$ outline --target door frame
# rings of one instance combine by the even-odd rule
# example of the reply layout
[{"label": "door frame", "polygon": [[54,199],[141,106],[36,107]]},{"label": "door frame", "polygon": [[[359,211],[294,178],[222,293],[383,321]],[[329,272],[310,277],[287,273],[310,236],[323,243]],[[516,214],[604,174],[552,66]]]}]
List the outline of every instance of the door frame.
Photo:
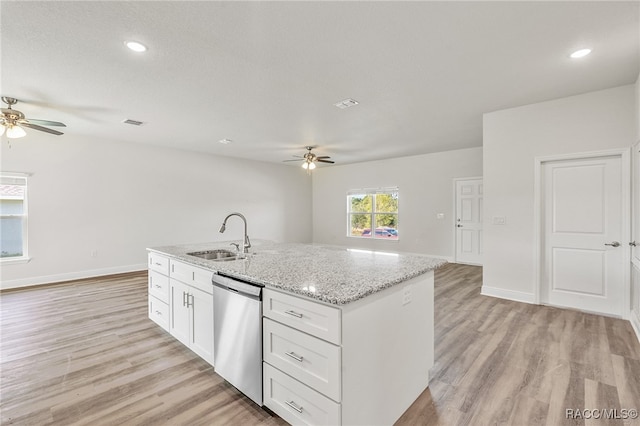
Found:
[{"label": "door frame", "polygon": [[[632,178],[631,191],[632,195],[631,214],[631,230],[630,232],[631,240],[640,243],[640,155],[637,153],[640,152],[640,138],[631,147],[631,170]],[[640,311],[635,310],[635,303],[640,301],[640,294],[634,294],[633,288],[630,288],[630,293],[632,297],[637,297],[636,302],[631,298],[631,304],[629,318],[638,340],[640,343]],[[640,271],[640,258],[639,253],[640,248],[636,247],[636,252],[634,256],[634,249],[630,249],[630,261],[631,259],[630,269]],[[636,283],[633,280],[633,276],[630,276],[630,286],[635,285],[636,290],[640,290],[640,282]],[[636,272],[630,271],[631,274]]]},{"label": "door frame", "polygon": [[[482,180],[484,185],[483,176],[478,176],[474,177],[452,178],[453,190],[453,213],[452,217],[453,235],[453,246],[454,250],[453,255],[453,263],[458,263],[457,254],[457,234],[456,221],[455,219],[457,215],[457,183],[461,181],[476,180]],[[484,213],[483,216],[483,222],[482,226],[484,231]],[[477,266],[482,266],[481,264]]]},{"label": "door frame", "polygon": [[[543,175],[542,170],[544,163],[559,161],[593,159],[603,157],[617,157],[621,158],[622,176],[621,188],[622,202],[622,237],[621,246],[625,249],[623,253],[623,265],[629,265],[631,258],[627,243],[623,240],[629,238],[631,231],[631,169],[630,165],[631,157],[630,147],[608,150],[535,157],[534,162],[534,304],[541,304],[541,293],[543,282],[544,256],[544,237],[543,233],[545,216],[542,210],[542,204],[544,187],[542,183]],[[623,268],[623,300],[630,300],[631,289],[630,284],[630,268]],[[631,311],[631,306],[622,306],[621,313],[621,318],[629,320]]]}]

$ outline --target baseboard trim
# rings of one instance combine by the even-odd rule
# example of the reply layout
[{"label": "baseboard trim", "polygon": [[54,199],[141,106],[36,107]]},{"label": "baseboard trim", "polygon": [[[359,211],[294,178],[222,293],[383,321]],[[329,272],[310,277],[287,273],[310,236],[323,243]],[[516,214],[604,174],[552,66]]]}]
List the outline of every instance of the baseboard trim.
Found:
[{"label": "baseboard trim", "polygon": [[492,287],[483,285],[481,289],[481,294],[487,296],[499,298],[513,301],[526,303],[531,304],[535,304],[535,298],[534,294],[499,288]]},{"label": "baseboard trim", "polygon": [[640,343],[640,312],[631,311],[630,314],[630,320],[632,327],[634,330],[637,338]]},{"label": "baseboard trim", "polygon": [[146,270],[149,266],[145,263],[143,264],[129,265],[123,266],[90,270],[50,275],[35,277],[3,281],[0,284],[0,290],[4,290],[30,287],[45,284],[49,284],[80,279],[131,272]]}]

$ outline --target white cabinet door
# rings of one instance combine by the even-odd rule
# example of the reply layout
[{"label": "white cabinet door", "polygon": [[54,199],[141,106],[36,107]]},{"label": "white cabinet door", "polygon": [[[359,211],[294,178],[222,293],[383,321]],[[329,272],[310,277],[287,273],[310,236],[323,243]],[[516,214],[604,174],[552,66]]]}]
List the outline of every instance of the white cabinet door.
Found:
[{"label": "white cabinet door", "polygon": [[264,361],[296,379],[336,401],[340,401],[341,347],[325,341],[265,318],[263,322],[263,357]]},{"label": "white cabinet door", "polygon": [[170,333],[177,339],[185,345],[190,346],[190,319],[191,311],[187,303],[189,292],[189,287],[181,282],[172,279],[170,280],[171,298],[171,302],[170,306],[171,310],[171,320]]},{"label": "white cabinet door", "polygon": [[201,357],[213,365],[214,333],[214,328],[213,323],[214,319],[213,310],[213,296],[196,288],[191,287],[189,290],[189,303],[192,314],[192,322],[191,326],[190,345],[191,349]]},{"label": "white cabinet door", "polygon": [[165,330],[169,332],[169,311],[168,304],[158,299],[150,294],[148,300],[149,314],[149,318],[155,322]]},{"label": "white cabinet door", "polygon": [[264,405],[273,411],[289,423],[295,425],[341,425],[341,406],[337,403],[301,383],[268,364],[264,363],[263,385]]}]

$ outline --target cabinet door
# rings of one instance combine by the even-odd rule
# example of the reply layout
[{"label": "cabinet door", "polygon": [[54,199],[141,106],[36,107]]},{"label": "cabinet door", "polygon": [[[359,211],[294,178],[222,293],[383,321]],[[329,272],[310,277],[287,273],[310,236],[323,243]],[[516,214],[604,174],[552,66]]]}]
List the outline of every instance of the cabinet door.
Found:
[{"label": "cabinet door", "polygon": [[169,331],[169,308],[167,304],[153,296],[149,294],[148,298],[149,314],[149,318],[161,326],[164,330]]},{"label": "cabinet door", "polygon": [[189,294],[189,287],[178,281],[170,279],[171,301],[170,305],[171,311],[170,332],[174,337],[185,345],[189,346],[190,340],[190,308],[188,307],[186,302]]},{"label": "cabinet door", "polygon": [[212,365],[213,365],[214,331],[213,323],[214,319],[213,312],[213,296],[192,286],[189,290],[190,296],[189,295],[192,314],[191,341],[190,346],[193,351]]}]

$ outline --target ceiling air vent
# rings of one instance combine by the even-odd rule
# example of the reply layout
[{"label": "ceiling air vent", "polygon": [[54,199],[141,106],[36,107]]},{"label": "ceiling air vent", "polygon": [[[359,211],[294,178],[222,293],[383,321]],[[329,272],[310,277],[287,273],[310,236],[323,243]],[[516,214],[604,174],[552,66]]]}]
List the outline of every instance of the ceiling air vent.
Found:
[{"label": "ceiling air vent", "polygon": [[355,100],[350,98],[342,101],[338,102],[334,104],[335,106],[341,109],[345,109],[353,106],[358,105],[358,102]]},{"label": "ceiling air vent", "polygon": [[144,124],[144,123],[140,121],[129,119],[127,119],[123,121],[123,123],[138,126],[142,126],[140,125]]}]

